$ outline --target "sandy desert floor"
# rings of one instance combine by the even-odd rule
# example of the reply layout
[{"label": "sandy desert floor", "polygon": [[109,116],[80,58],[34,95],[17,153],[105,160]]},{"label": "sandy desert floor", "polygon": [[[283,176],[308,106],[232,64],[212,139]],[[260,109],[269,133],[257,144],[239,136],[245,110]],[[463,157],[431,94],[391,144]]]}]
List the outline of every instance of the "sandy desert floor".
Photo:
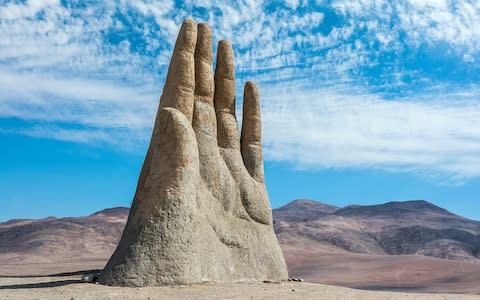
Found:
[{"label": "sandy desert floor", "polygon": [[249,283],[227,284],[204,284],[170,287],[121,288],[104,286],[96,284],[82,282],[80,274],[68,276],[40,277],[0,277],[0,299],[64,299],[68,300],[95,299],[152,299],[266,299],[321,299],[330,300],[341,299],[370,300],[377,299],[388,300],[407,299],[424,300],[431,299],[454,300],[480,299],[480,296],[473,295],[445,294],[426,294],[383,292],[378,292],[358,290],[348,288],[306,283]]},{"label": "sandy desert floor", "polygon": [[480,300],[480,263],[433,258],[419,255],[369,255],[352,253],[333,249],[329,252],[327,248],[282,245],[289,270],[290,276],[304,278],[306,282],[330,285],[335,285],[368,290],[375,290],[426,293],[445,293],[476,294]]},{"label": "sandy desert floor", "polygon": [[[7,299],[103,299],[258,299],[418,299],[480,299],[480,264],[465,263],[417,256],[387,256],[363,255],[331,251],[330,253],[318,248],[300,250],[284,248],[291,276],[304,278],[307,283],[212,285],[196,285],[187,287],[123,289],[87,284],[80,281],[82,271],[73,276],[55,276],[47,274],[68,273],[73,271],[102,269],[106,262],[105,258],[78,259],[78,261],[58,261],[48,263],[38,259],[36,264],[31,260],[27,263],[12,259],[0,259],[0,300]],[[395,293],[380,291],[396,291]]]}]

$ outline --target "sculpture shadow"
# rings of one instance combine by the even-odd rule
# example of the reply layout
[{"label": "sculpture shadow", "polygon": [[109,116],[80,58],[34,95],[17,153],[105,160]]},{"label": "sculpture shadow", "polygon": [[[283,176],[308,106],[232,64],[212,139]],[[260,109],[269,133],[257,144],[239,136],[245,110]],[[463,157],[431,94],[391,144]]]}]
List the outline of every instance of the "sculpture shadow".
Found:
[{"label": "sculpture shadow", "polygon": [[[44,282],[34,283],[17,284],[9,285],[0,285],[0,290],[19,289],[25,289],[48,288],[57,287],[69,285],[73,284],[86,283],[79,279],[66,279],[64,280],[56,280]],[[85,270],[79,271],[58,273],[46,275],[18,275],[10,276],[0,275],[0,278],[37,278],[56,277],[79,276],[87,274],[97,273],[102,270],[96,269],[94,270]]]},{"label": "sculpture shadow", "polygon": [[36,283],[18,284],[10,285],[6,285],[0,286],[0,290],[19,289],[28,289],[45,288],[49,288],[63,286],[67,285],[83,283],[81,280],[75,280],[71,279],[73,280],[67,280],[53,281]]},{"label": "sculpture shadow", "polygon": [[0,275],[0,278],[35,278],[54,277],[63,277],[81,275],[87,274],[98,273],[102,271],[99,269],[93,269],[91,270],[85,270],[69,272],[57,273],[45,275]]}]

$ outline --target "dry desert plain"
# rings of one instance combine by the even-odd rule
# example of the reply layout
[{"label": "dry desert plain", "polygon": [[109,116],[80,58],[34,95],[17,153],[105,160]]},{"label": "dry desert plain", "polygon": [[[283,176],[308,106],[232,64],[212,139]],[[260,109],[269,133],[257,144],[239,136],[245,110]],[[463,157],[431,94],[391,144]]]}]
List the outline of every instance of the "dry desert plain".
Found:
[{"label": "dry desert plain", "polygon": [[[39,220],[14,220],[0,224],[0,299],[208,299],[480,299],[480,264],[478,259],[472,256],[466,256],[463,250],[471,246],[470,235],[464,240],[455,230],[445,248],[455,260],[421,255],[384,255],[377,246],[369,248],[371,235],[365,235],[365,228],[385,227],[385,221],[380,213],[388,212],[388,220],[397,220],[394,225],[403,226],[399,221],[421,219],[423,225],[439,230],[432,236],[434,244],[446,234],[450,234],[452,226],[477,233],[479,223],[459,218],[423,202],[399,203],[392,210],[392,204],[368,208],[368,219],[362,214],[345,211],[332,215],[338,209],[310,201],[296,201],[283,208],[274,210],[277,234],[288,265],[290,276],[305,278],[305,283],[209,283],[185,286],[168,287],[123,288],[105,286],[82,282],[81,278],[86,270],[102,269],[114,249],[124,226],[128,212],[126,208],[109,209],[86,217],[72,218],[47,218]],[[402,244],[428,251],[431,243],[419,244],[414,235],[402,240]],[[356,253],[342,249],[346,248],[367,249],[368,253]],[[401,218],[395,218],[389,214],[401,211]],[[382,230],[389,238],[392,230]],[[355,242],[344,245],[344,241]],[[378,216],[371,215],[375,210]]]},{"label": "dry desert plain", "polygon": [[332,300],[339,299],[386,300],[409,299],[413,300],[444,299],[460,299],[479,299],[480,297],[475,295],[411,293],[403,293],[359,290],[336,286],[306,283],[238,283],[200,284],[184,286],[131,288],[113,287],[81,282],[79,274],[71,276],[10,278],[0,278],[0,299],[65,299],[69,300],[94,299],[187,299],[309,299],[319,299]]}]

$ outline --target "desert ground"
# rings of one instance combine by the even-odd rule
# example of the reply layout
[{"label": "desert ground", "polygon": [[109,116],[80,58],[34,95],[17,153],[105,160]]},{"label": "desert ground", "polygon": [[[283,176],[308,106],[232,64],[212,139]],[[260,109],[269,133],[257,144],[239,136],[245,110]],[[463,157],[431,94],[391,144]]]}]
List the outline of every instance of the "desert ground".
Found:
[{"label": "desert ground", "polygon": [[333,300],[337,299],[388,300],[413,299],[417,300],[440,299],[444,300],[453,299],[457,300],[479,299],[479,296],[471,295],[447,294],[427,294],[386,292],[357,290],[348,288],[307,283],[238,283],[200,284],[184,286],[163,287],[126,288],[105,286],[89,283],[85,283],[80,280],[80,274],[68,276],[42,277],[14,277],[0,278],[0,299],[65,299],[69,300],[96,299],[113,299],[117,300],[128,299],[233,299],[316,299]]},{"label": "desert ground", "polygon": [[[429,257],[410,255],[395,256],[385,255],[369,255],[352,253],[333,248],[311,245],[281,244],[288,267],[290,276],[302,278],[309,283],[332,285],[368,290],[431,293],[448,293],[477,295],[480,300],[480,263],[448,260]],[[40,257],[35,264],[34,259],[24,262],[12,257],[11,262],[1,259],[0,285],[5,285],[5,278],[42,278],[51,274],[56,274],[76,272],[84,270],[101,270],[106,263],[109,256],[95,258],[59,259],[53,262],[42,261]]]},{"label": "desert ground", "polygon": [[301,251],[294,245],[290,247],[283,245],[291,276],[304,278],[305,282],[301,283],[288,282],[279,284],[273,283],[203,284],[173,287],[121,288],[82,282],[80,277],[87,272],[69,272],[81,270],[99,270],[106,263],[106,259],[67,261],[52,263],[3,263],[0,279],[0,299],[153,299],[374,299],[480,299],[480,289],[476,287],[480,281],[480,265],[469,263],[417,256],[389,256],[352,254],[347,252],[329,251],[325,248],[306,248]]},{"label": "desert ground", "polygon": [[282,245],[290,276],[303,278],[306,282],[341,286],[359,289],[372,290],[431,293],[455,293],[476,294],[480,300],[480,264],[464,261],[456,261],[416,255],[379,255],[357,254],[326,247],[315,247],[292,245]]},{"label": "desert ground", "polygon": [[[362,225],[365,221],[362,215],[348,218],[331,214],[338,209],[316,203],[303,201],[274,211],[277,216],[277,233],[287,264],[290,276],[304,278],[304,283],[205,284],[175,287],[123,288],[109,287],[82,282],[81,277],[85,270],[99,270],[103,268],[115,248],[126,220],[128,209],[122,208],[108,209],[86,217],[70,218],[47,218],[39,220],[13,220],[0,224],[0,299],[213,299],[480,299],[480,260],[464,251],[473,241],[466,239],[450,240],[444,247],[453,259],[411,254],[391,255],[381,251],[377,244],[369,244],[369,235],[364,234],[366,228],[373,228],[379,224],[387,229],[401,221],[411,223],[416,219],[429,222],[429,228],[459,228],[463,226],[465,231],[478,232],[478,223],[435,211],[422,212],[423,216],[418,214],[421,209],[418,202],[410,209],[416,213],[405,212],[398,219],[390,215],[385,219],[369,216],[367,225]],[[402,245],[429,247],[423,246],[414,236],[402,239]],[[357,249],[367,249],[366,253],[347,252],[348,246]],[[458,238],[455,231],[450,238]],[[434,224],[435,218],[442,221]],[[350,241],[350,245],[341,242]]]}]

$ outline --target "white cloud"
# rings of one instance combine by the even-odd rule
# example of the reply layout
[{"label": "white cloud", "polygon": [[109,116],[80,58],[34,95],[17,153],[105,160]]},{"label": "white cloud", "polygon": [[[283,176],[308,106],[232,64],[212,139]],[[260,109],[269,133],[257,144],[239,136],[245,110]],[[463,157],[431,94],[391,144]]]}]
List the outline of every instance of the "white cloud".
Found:
[{"label": "white cloud", "polygon": [[476,1],[460,0],[426,0],[391,1],[383,0],[379,1],[369,0],[354,1],[342,0],[334,0],[331,5],[344,15],[356,18],[367,19],[370,24],[376,20],[389,25],[393,23],[393,29],[388,26],[381,31],[381,36],[390,35],[396,36],[400,31],[407,36],[407,41],[416,46],[423,44],[433,44],[439,42],[445,42],[449,44],[461,53],[465,51],[472,53],[480,51],[480,33],[478,29],[480,25],[480,3]]},{"label": "white cloud", "polygon": [[30,74],[14,74],[0,69],[0,80],[3,86],[0,96],[0,117],[17,117],[22,119],[53,122],[58,121],[105,128],[127,127],[132,129],[143,128],[151,126],[151,121],[156,111],[158,98],[157,93],[151,88],[145,91],[138,91],[138,87],[128,86],[119,86],[114,82],[94,80],[55,78]]},{"label": "white cloud", "polygon": [[287,0],[285,1],[286,5],[287,5],[293,9],[296,9],[299,5],[299,1],[297,0]]},{"label": "white cloud", "polygon": [[[86,143],[118,143],[122,141],[147,141],[176,35],[183,17],[192,16],[213,26],[215,42],[222,38],[232,39],[235,48],[239,93],[245,79],[255,79],[265,92],[264,115],[266,157],[318,168],[371,167],[398,170],[447,173],[462,177],[479,176],[479,149],[480,129],[479,89],[473,85],[446,84],[429,90],[426,86],[438,84],[421,70],[404,67],[404,61],[414,55],[419,46],[446,43],[469,68],[478,68],[480,42],[480,3],[468,1],[427,1],[347,0],[319,1],[318,7],[307,9],[307,1],[286,1],[287,5],[267,10],[271,3],[266,1],[185,1],[182,5],[174,1],[124,0],[90,3],[86,6],[67,1],[67,6],[56,0],[38,1],[0,3],[0,117],[21,119],[38,125],[15,130],[20,134]],[[382,58],[411,51],[408,55],[394,57],[382,66]],[[393,96],[375,90],[400,90],[407,91]],[[334,25],[326,23],[330,15],[338,19]],[[370,75],[369,70],[379,66],[384,69]],[[424,84],[419,95],[414,84]]]},{"label": "white cloud", "polygon": [[107,133],[106,131],[95,129],[96,130],[80,129],[69,129],[63,128],[56,126],[43,126],[37,125],[33,127],[25,129],[18,130],[17,133],[29,136],[35,137],[46,138],[50,138],[58,140],[80,143],[93,144],[101,143],[116,144],[115,140],[110,133]]},{"label": "white cloud", "polygon": [[59,0],[43,0],[41,1],[29,0],[24,4],[20,4],[10,3],[5,5],[0,11],[0,17],[9,20],[28,17],[34,17],[38,13],[43,10],[48,8],[49,9],[53,7],[58,7],[60,2]]},{"label": "white cloud", "polygon": [[451,174],[460,177],[480,176],[480,106],[479,99],[471,99],[456,103],[439,99],[433,102],[430,95],[419,95],[414,99],[398,101],[387,101],[372,94],[328,88],[293,95],[287,92],[282,93],[267,91],[263,108],[264,142],[266,157],[272,160],[289,161],[306,168],[372,168],[403,170],[413,170],[432,173]]}]

